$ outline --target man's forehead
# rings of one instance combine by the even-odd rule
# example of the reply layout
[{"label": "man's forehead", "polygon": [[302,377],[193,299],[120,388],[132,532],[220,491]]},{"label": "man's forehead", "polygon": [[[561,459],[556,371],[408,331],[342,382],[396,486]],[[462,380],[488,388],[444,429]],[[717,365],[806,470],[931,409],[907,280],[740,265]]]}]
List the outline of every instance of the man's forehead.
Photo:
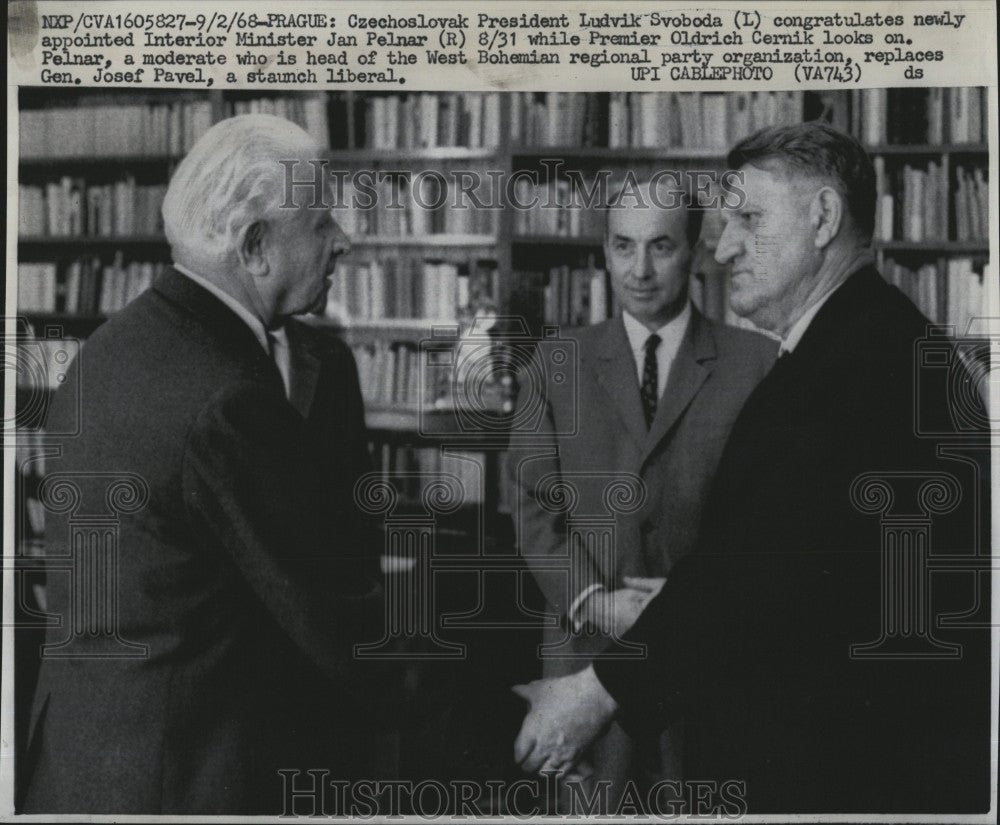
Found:
[{"label": "man's forehead", "polygon": [[657,206],[653,204],[631,205],[609,208],[609,228],[612,234],[618,234],[626,236],[647,235],[668,235],[672,237],[683,235],[686,230],[687,220],[687,211],[684,206],[668,207]]}]

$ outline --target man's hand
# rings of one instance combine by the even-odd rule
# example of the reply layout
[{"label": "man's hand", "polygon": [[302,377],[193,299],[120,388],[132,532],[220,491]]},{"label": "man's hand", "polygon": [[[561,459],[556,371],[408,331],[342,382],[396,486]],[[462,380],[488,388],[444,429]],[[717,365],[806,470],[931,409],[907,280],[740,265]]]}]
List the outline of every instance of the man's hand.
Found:
[{"label": "man's hand", "polygon": [[607,729],[617,709],[617,705],[598,680],[591,666],[581,672],[558,678],[538,680],[526,685],[516,685],[513,692],[530,702],[530,708],[515,743],[515,761],[527,772],[554,771],[565,773],[571,770],[594,740]]},{"label": "man's hand", "polygon": [[606,635],[613,635],[619,638],[628,632],[648,604],[659,592],[667,579],[664,578],[624,577],[625,587],[610,591],[601,590],[594,593],[584,602],[581,612],[581,619],[597,628]]}]

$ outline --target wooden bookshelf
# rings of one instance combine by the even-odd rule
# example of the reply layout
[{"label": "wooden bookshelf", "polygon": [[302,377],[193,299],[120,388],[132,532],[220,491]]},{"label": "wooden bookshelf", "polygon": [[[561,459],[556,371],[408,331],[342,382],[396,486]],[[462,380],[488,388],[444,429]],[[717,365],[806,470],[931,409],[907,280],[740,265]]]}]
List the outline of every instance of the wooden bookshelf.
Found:
[{"label": "wooden bookshelf", "polygon": [[673,162],[712,161],[721,167],[726,155],[725,149],[706,147],[622,147],[528,146],[526,147],[512,147],[511,154],[516,161],[549,158],[570,161],[595,161],[606,160],[618,163],[629,162],[635,163],[668,161]]},{"label": "wooden bookshelf", "polygon": [[355,164],[381,163],[392,163],[406,165],[427,161],[446,161],[491,160],[497,153],[496,147],[468,147],[444,146],[418,149],[411,148],[394,150],[390,149],[331,149],[328,154],[329,161]]},{"label": "wooden bookshelf", "polygon": [[603,239],[596,236],[531,235],[519,235],[512,239],[512,243],[517,246],[528,247],[567,247],[598,248],[603,246]]},{"label": "wooden bookshelf", "polygon": [[487,248],[491,250],[500,242],[497,236],[487,235],[465,235],[441,233],[419,236],[402,235],[398,236],[360,235],[351,237],[351,248],[378,247],[417,248],[433,250],[435,248]]},{"label": "wooden bookshelf", "polygon": [[53,235],[51,236],[22,236],[18,238],[18,246],[29,247],[47,247],[58,249],[65,247],[83,252],[87,252],[90,248],[105,247],[124,248],[139,247],[157,247],[166,250],[168,246],[167,238],[162,235],[91,236],[75,236]]},{"label": "wooden bookshelf", "polygon": [[931,156],[955,154],[983,155],[988,156],[988,145],[984,143],[969,143],[967,144],[943,144],[939,145],[921,144],[908,145],[904,144],[879,144],[866,146],[871,155],[896,155],[911,156],[926,155]]},{"label": "wooden bookshelf", "polygon": [[[912,115],[927,131],[906,133],[906,121],[920,95],[911,90],[864,90],[820,92],[686,93],[506,93],[502,94],[345,92],[301,93],[238,91],[182,92],[131,90],[114,98],[90,91],[32,90],[21,97],[27,111],[83,108],[91,100],[105,107],[119,105],[132,116],[144,106],[156,111],[158,129],[167,129],[149,145],[131,151],[116,138],[108,155],[100,155],[101,142],[89,133],[95,152],[77,155],[75,144],[62,151],[46,137],[31,145],[19,164],[22,180],[35,184],[67,177],[97,184],[130,174],[143,184],[164,184],[184,151],[162,148],[192,142],[191,127],[244,111],[266,111],[300,120],[307,129],[329,139],[328,160],[340,168],[447,169],[467,163],[505,173],[543,168],[542,160],[559,159],[563,171],[675,164],[677,169],[722,168],[727,150],[718,145],[722,134],[727,145],[762,123],[821,116],[862,139],[891,176],[899,176],[904,168],[937,170],[944,183],[943,239],[879,239],[873,245],[881,266],[902,262],[909,272],[935,266],[941,296],[955,293],[948,285],[950,264],[969,260],[977,267],[990,255],[987,239],[956,240],[956,169],[984,170],[988,162],[986,115],[982,90],[926,90],[926,111]],[[493,311],[538,314],[537,298],[553,264],[574,262],[584,268],[602,265],[602,239],[592,225],[577,234],[525,233],[508,208],[497,212],[495,230],[488,233],[354,234],[346,264],[370,261],[445,261],[470,270],[486,260],[495,271],[497,283],[488,303]],[[169,255],[166,239],[160,234],[80,236],[30,234],[18,238],[18,260],[66,265],[75,257],[107,260],[120,253],[128,261],[165,261]],[[354,345],[370,342],[414,344],[434,326],[459,323],[453,318],[359,318],[344,323],[342,333]],[[418,145],[424,125],[411,115],[429,105],[441,116],[433,127],[445,145]],[[80,329],[94,329],[103,316],[87,314],[78,317]],[[31,314],[69,325],[76,318],[56,312]],[[670,111],[680,115],[669,123],[652,124],[649,117]],[[134,123],[114,124],[132,135]],[[72,122],[91,123],[79,111]],[[496,134],[486,134],[486,122],[496,125]],[[714,128],[724,115],[723,131]]]},{"label": "wooden bookshelf", "polygon": [[155,154],[134,154],[132,155],[87,156],[77,155],[63,155],[48,157],[27,157],[20,160],[19,165],[22,170],[47,169],[61,169],[66,167],[90,171],[109,166],[134,168],[147,166],[156,168],[169,167],[179,162],[184,156]]},{"label": "wooden bookshelf", "polygon": [[964,255],[976,255],[989,254],[989,244],[987,240],[977,241],[878,241],[873,244],[876,251],[891,252],[917,252],[940,253],[947,255],[957,254]]}]

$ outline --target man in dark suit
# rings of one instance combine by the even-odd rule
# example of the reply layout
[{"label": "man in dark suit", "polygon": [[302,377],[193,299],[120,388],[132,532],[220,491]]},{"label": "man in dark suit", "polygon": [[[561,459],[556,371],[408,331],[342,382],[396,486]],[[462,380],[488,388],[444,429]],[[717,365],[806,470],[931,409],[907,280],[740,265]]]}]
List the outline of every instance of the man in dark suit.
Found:
[{"label": "man in dark suit", "polygon": [[[697,549],[674,567],[666,584],[625,638],[648,648],[642,661],[601,661],[579,674],[528,686],[532,707],[515,747],[525,769],[566,768],[614,717],[627,727],[661,727],[680,717],[686,721],[686,779],[734,782],[750,812],[969,812],[989,810],[990,696],[988,629],[937,630],[928,613],[908,612],[916,623],[882,627],[910,648],[864,644],[879,639],[881,611],[893,620],[929,591],[934,614],[968,608],[973,596],[967,573],[931,575],[921,566],[933,513],[952,512],[934,521],[934,550],[969,555],[988,520],[981,487],[988,474],[987,460],[950,460],[915,435],[915,420],[951,421],[948,393],[925,396],[915,411],[914,359],[928,323],[905,297],[878,276],[869,250],[874,220],[874,173],[867,155],[854,140],[818,123],[764,130],[733,148],[728,163],[743,173],[743,197],[728,213],[716,257],[733,265],[732,308],[782,337],[781,355],[772,371],[752,393],[732,429],[713,484]],[[910,518],[912,545],[892,546],[902,519]],[[889,591],[896,564],[907,565],[914,578]]]},{"label": "man in dark suit", "polygon": [[[608,208],[604,252],[612,289],[621,310],[612,320],[564,334],[577,344],[576,382],[547,382],[540,433],[550,440],[508,463],[515,474],[519,547],[547,598],[547,610],[561,618],[560,625],[546,630],[542,664],[545,677],[577,672],[627,631],[676,563],[693,549],[704,499],[730,429],[747,396],[772,364],[777,344],[761,335],[712,322],[689,302],[688,285],[703,213],[679,196],[671,176],[662,176],[621,192]],[[593,783],[611,780],[614,793],[621,793],[627,779],[680,777],[679,728],[635,738],[615,723],[588,754]],[[605,515],[605,488],[628,475],[638,480],[645,501],[636,512],[616,513],[614,548],[568,549],[566,519],[543,502],[546,486],[555,480],[573,486],[581,497],[572,516]],[[538,388],[527,384],[521,406],[535,405]],[[570,569],[554,569],[552,562],[563,557]]]},{"label": "man in dark suit", "polygon": [[[79,566],[108,565],[115,583],[112,606],[94,629],[78,611],[103,608],[87,590],[91,581],[52,572],[48,586],[49,610],[65,617],[61,627],[50,629],[32,712],[25,813],[159,814],[260,814],[286,811],[291,788],[308,788],[313,776],[278,774],[317,769],[339,779],[371,775],[372,731],[391,693],[390,680],[353,660],[353,644],[376,639],[383,603],[374,558],[353,510],[352,482],[364,468],[364,425],[356,371],[349,350],[302,327],[283,328],[289,317],[322,307],[335,259],[349,247],[330,211],[300,187],[292,204],[285,203],[283,160],[320,158],[319,148],[299,127],[276,117],[252,115],[221,121],[200,139],[173,176],[162,209],[175,266],[85,342],[77,385],[60,388],[51,413],[56,431],[79,397],[81,433],[65,440],[50,483],[67,482],[78,490],[79,506],[48,531],[53,547],[66,546],[79,527],[78,511],[135,510],[120,516],[118,548],[92,547]],[[122,476],[132,498],[114,499],[106,488]]]}]

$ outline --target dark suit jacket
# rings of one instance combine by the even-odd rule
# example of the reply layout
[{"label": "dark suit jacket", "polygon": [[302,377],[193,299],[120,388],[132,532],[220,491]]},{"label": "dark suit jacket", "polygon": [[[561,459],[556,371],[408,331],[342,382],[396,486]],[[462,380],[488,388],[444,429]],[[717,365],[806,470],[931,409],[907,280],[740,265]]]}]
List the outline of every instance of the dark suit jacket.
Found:
[{"label": "dark suit jacket", "polygon": [[[851,659],[849,647],[879,638],[882,599],[880,519],[851,503],[851,483],[861,473],[952,473],[963,487],[960,507],[933,524],[934,549],[969,553],[985,514],[972,506],[986,468],[936,457],[933,442],[914,437],[914,346],[926,333],[926,321],[906,298],[870,268],[855,273],[821,308],[794,352],[782,358],[749,398],[732,431],[713,485],[698,549],[675,567],[664,589],[644,613],[627,638],[647,645],[648,658],[639,662],[598,661],[595,672],[620,705],[626,725],[662,725],[682,714],[686,721],[687,778],[745,781],[750,812],[887,812],[984,810],[987,806],[989,693],[988,638],[983,630],[933,631],[941,638],[964,645],[963,658],[949,661]],[[932,575],[934,613],[968,608],[974,595],[969,573]],[[938,421],[948,419],[944,390],[923,412]],[[918,510],[898,492],[894,513]]]},{"label": "dark suit jacket", "polygon": [[[567,337],[576,341],[579,364],[576,381],[550,382],[545,386],[545,410],[540,429],[550,443],[520,454],[509,464],[516,483],[518,544],[529,566],[535,565],[535,574],[552,611],[563,615],[586,581],[596,581],[611,589],[622,586],[622,576],[666,576],[676,561],[689,553],[694,546],[703,502],[730,429],[747,396],[772,364],[777,344],[760,335],[714,323],[692,308],[691,319],[674,361],[652,425],[647,429],[642,410],[635,362],[621,317],[570,332]],[[589,553],[580,560],[592,569],[574,571],[573,575],[538,564],[566,554],[565,520],[539,506],[535,492],[539,479],[553,473],[564,474],[581,492],[575,516],[605,514],[604,487],[614,474],[634,474],[642,479],[646,501],[639,511],[617,517],[614,559]],[[548,675],[571,672],[585,665],[581,662],[551,661]],[[603,648],[604,641],[579,639],[581,654]],[[535,402],[527,396],[538,388],[522,386],[521,405]]]},{"label": "dark suit jacket", "polygon": [[[714,323],[695,309],[670,371],[652,426],[647,428],[641,406],[636,366],[621,317],[570,332],[567,337],[576,341],[579,363],[576,380],[547,383],[541,433],[549,436],[548,443],[524,452],[512,451],[509,465],[516,484],[518,546],[545,594],[549,611],[562,616],[587,582],[599,582],[609,590],[623,586],[622,576],[666,576],[676,562],[693,550],[703,502],[730,429],[747,396],[772,364],[777,344],[761,335]],[[567,554],[566,520],[540,506],[536,494],[539,480],[554,473],[577,487],[580,497],[572,518],[605,515],[605,486],[617,475],[632,474],[640,479],[646,498],[640,510],[615,517],[615,543],[611,553],[583,552],[571,571],[550,568],[549,563]],[[542,658],[545,676],[560,675],[582,669],[610,640],[587,627],[561,651],[572,658]],[[661,767],[666,775],[678,775],[673,742],[662,742]],[[614,747],[605,742],[606,760],[627,771],[626,742]],[[546,631],[544,641],[552,646],[567,636],[567,621]],[[518,403],[526,406],[534,402],[528,385]]]},{"label": "dark suit jacket", "polygon": [[[78,395],[82,404],[82,434],[63,442],[63,456],[49,464],[50,472],[80,473],[81,512],[102,512],[108,475],[133,473],[148,486],[149,502],[135,514],[120,516],[116,624],[120,638],[149,648],[146,658],[43,659],[32,717],[24,811],[50,813],[274,813],[286,802],[279,769],[329,769],[334,776],[366,775],[365,754],[382,680],[352,660],[352,644],[377,638],[383,604],[371,547],[358,530],[349,489],[363,467],[364,427],[356,373],[349,350],[303,329],[289,333],[303,343],[298,400],[305,401],[306,420],[287,402],[279,372],[245,324],[211,294],[171,269],[148,291],[97,331],[82,348],[79,385],[60,388],[51,413],[57,424]],[[71,600],[67,574],[51,573],[48,609],[67,618],[49,633],[50,644],[69,638]],[[48,534],[53,554],[67,539],[67,522],[54,519]],[[76,651],[98,651],[100,639],[76,638]]]}]

